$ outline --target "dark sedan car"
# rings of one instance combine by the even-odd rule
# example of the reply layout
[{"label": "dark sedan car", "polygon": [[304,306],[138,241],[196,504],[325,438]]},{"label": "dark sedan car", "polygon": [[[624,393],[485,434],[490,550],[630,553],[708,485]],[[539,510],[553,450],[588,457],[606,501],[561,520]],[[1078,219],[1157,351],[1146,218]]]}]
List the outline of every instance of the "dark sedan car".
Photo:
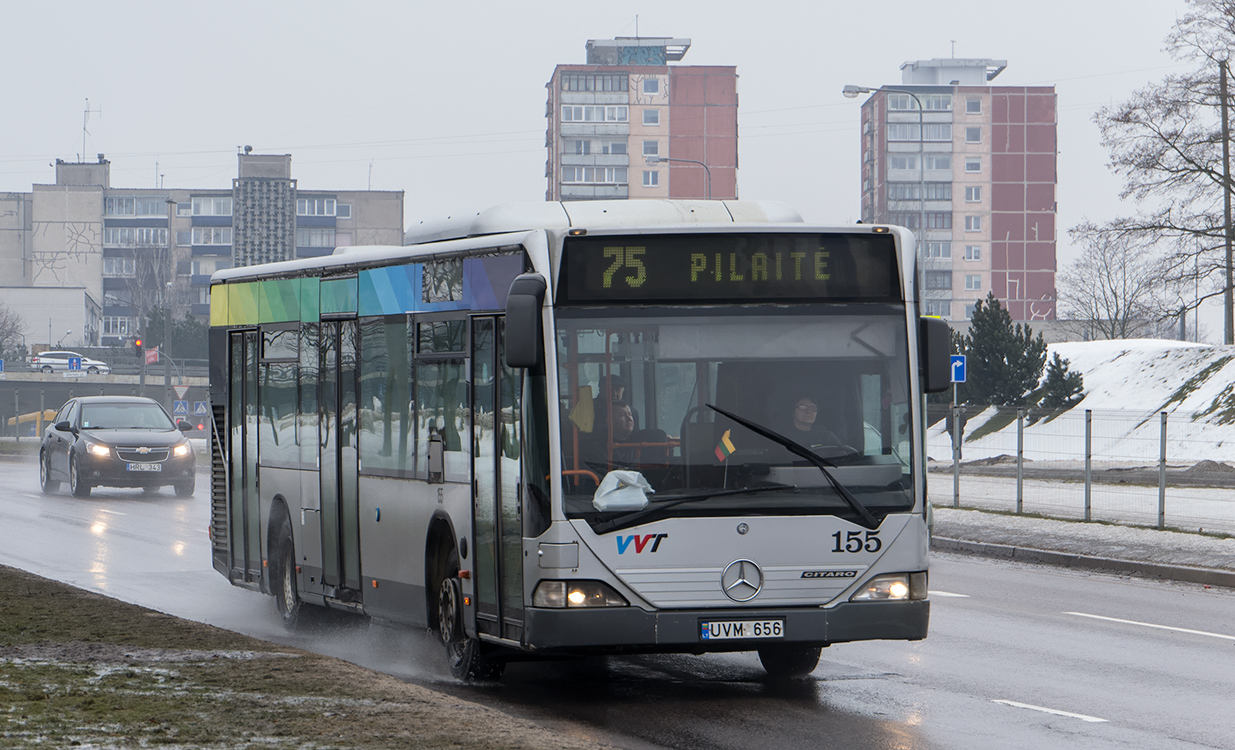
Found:
[{"label": "dark sedan car", "polygon": [[139,487],[151,491],[170,484],[180,498],[190,496],[194,492],[195,460],[194,451],[182,433],[193,428],[188,422],[175,423],[160,404],[148,398],[113,396],[93,396],[70,399],[59,411],[44,435],[40,452],[40,480],[44,493],[55,492],[62,481],[67,481],[74,497],[87,497],[94,486]]}]

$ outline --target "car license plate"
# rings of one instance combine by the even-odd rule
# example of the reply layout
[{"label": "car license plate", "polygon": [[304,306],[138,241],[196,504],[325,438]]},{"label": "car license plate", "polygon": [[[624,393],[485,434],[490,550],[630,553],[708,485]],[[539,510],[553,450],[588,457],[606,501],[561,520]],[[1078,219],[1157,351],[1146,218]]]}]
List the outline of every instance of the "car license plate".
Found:
[{"label": "car license plate", "polygon": [[701,623],[701,640],[749,639],[756,638],[784,638],[784,629],[783,620],[779,619],[772,620],[727,621],[705,621]]},{"label": "car license plate", "polygon": [[127,463],[127,471],[152,472],[158,472],[162,470],[162,465],[158,463]]}]

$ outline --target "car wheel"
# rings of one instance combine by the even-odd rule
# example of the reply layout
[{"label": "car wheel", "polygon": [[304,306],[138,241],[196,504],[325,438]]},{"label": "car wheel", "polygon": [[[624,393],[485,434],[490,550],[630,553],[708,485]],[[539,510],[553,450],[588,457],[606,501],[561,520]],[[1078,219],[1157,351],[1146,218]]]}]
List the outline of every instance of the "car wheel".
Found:
[{"label": "car wheel", "polygon": [[821,652],[821,646],[795,645],[777,645],[758,648],[758,654],[761,662],[771,678],[776,679],[798,678],[807,676],[817,667]]},{"label": "car wheel", "polygon": [[53,368],[49,365],[45,365],[41,367],[41,371],[42,373],[46,373],[48,374],[53,372]]},{"label": "car wheel", "polygon": [[92,366],[88,368],[87,373],[93,375],[97,375],[101,371],[96,367]]},{"label": "car wheel", "polygon": [[302,610],[304,606],[298,595],[298,584],[296,579],[294,545],[290,521],[284,516],[279,525],[275,537],[275,550],[272,556],[274,564],[272,587],[277,611],[285,628],[290,631],[295,631],[302,623]]},{"label": "car wheel", "polygon": [[60,483],[59,481],[52,479],[49,463],[49,458],[45,452],[41,452],[40,457],[40,485],[43,493],[48,494],[55,492],[59,489]]},{"label": "car wheel", "polygon": [[441,582],[438,599],[439,609],[438,615],[440,636],[446,649],[450,671],[455,678],[463,680],[495,680],[500,678],[505,668],[505,661],[487,656],[482,653],[482,645],[477,639],[469,637],[464,630],[461,585],[457,552],[452,551],[446,565],[445,574]]},{"label": "car wheel", "polygon": [[82,478],[80,468],[76,456],[70,458],[69,475],[70,488],[71,494],[75,497],[83,498],[90,495],[91,487],[89,483]]},{"label": "car wheel", "polygon": [[191,497],[193,495],[195,486],[194,478],[190,477],[189,479],[183,481],[177,482],[173,485],[176,496],[183,498]]}]

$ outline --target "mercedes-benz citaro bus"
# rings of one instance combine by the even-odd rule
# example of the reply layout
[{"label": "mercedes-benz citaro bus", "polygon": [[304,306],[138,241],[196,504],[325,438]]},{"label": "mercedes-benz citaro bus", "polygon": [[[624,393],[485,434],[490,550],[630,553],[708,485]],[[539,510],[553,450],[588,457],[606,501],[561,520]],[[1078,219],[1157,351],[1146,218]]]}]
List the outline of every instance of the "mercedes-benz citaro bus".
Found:
[{"label": "mercedes-benz citaro bus", "polygon": [[822,647],[853,640],[922,640],[928,631],[927,567],[930,513],[926,497],[924,393],[949,386],[949,332],[943,320],[922,317],[912,234],[892,226],[810,227],[789,207],[766,202],[645,200],[502,205],[410,245],[337,248],[330,256],[218,271],[211,280],[212,565],[235,585],[270,593],[289,628],[325,607],[437,631],[455,677],[494,679],[509,660],[602,653],[756,651],[771,676],[805,675],[816,667]]}]

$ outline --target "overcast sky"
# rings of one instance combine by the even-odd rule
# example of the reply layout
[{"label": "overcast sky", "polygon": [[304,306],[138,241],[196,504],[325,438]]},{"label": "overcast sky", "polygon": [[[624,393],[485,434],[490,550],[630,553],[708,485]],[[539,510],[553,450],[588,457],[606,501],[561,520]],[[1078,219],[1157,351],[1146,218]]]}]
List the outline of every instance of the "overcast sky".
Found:
[{"label": "overcast sky", "polygon": [[862,2],[825,0],[740,2],[728,0],[606,4],[577,2],[262,2],[146,3],[112,0],[108,2],[31,2],[5,5],[3,106],[0,110],[0,191],[29,191],[31,184],[54,182],[53,159],[77,160],[83,152],[83,117],[89,101],[85,157],[107,154],[114,187],[225,188],[237,172],[236,149],[251,144],[257,153],[291,153],[293,175],[302,189],[405,190],[405,225],[509,201],[544,200],[546,85],[557,63],[585,63],[585,40],[638,35],[688,37],[693,43],[682,64],[735,65],[739,76],[739,196],[787,201],[812,222],[848,224],[859,215],[859,102],[840,96],[847,82],[871,87],[898,82],[903,61],[954,56],[1008,60],[995,84],[1055,85],[1058,97],[1060,269],[1075,256],[1064,230],[1086,217],[1101,221],[1132,210],[1121,203],[1091,116],[1097,107],[1118,102],[1139,87],[1183,69],[1162,52],[1162,40],[1185,7],[1183,0],[1038,0],[1032,3],[955,0]]}]

